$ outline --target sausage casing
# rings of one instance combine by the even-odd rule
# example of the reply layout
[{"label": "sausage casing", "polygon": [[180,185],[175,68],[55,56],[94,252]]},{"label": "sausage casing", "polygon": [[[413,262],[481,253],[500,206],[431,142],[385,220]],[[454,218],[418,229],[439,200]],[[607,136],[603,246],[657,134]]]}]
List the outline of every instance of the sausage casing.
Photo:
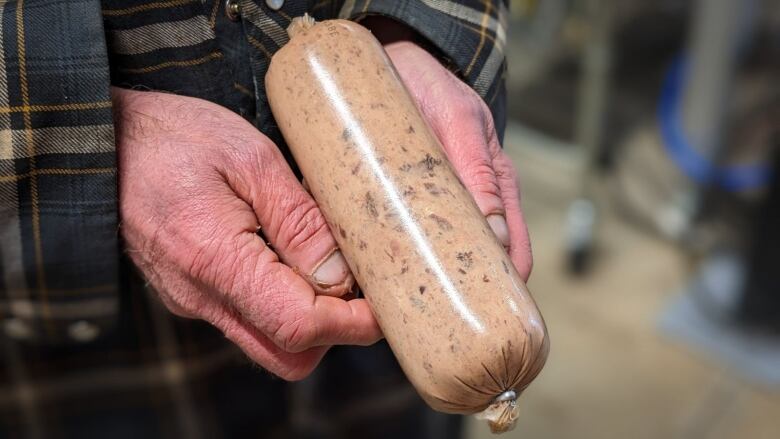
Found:
[{"label": "sausage casing", "polygon": [[430,406],[444,412],[468,414],[486,410],[496,430],[506,429],[515,419],[515,398],[541,370],[547,355],[548,341],[544,322],[530,294],[472,198],[456,176],[437,138],[424,120],[378,41],[362,26],[342,19],[314,23],[297,19],[290,29],[291,41],[274,55],[266,79],[266,90],[275,119],[387,339],[407,377]]}]

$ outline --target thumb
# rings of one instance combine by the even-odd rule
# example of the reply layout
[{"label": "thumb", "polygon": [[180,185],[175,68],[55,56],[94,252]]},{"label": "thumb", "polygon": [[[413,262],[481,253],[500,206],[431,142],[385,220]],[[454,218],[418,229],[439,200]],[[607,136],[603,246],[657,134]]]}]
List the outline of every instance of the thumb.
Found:
[{"label": "thumb", "polygon": [[286,265],[278,261],[273,253],[253,234],[239,234],[231,242],[225,241],[216,257],[216,261],[226,261],[225,270],[215,267],[223,281],[218,284],[229,287],[220,293],[229,304],[249,323],[284,351],[292,353],[302,352],[314,347],[348,344],[357,345],[370,345],[383,336],[365,299],[346,300],[325,295],[316,295],[311,286]]},{"label": "thumb", "polygon": [[267,138],[250,126],[246,148],[232,162],[231,169],[225,172],[231,185],[239,196],[251,206],[260,224],[263,233],[283,262],[308,281],[318,294],[340,296],[350,291],[354,283],[354,279],[325,219],[315,201],[297,179],[276,146]]},{"label": "thumb", "polygon": [[[256,234],[248,217],[252,215],[250,208],[239,201],[228,203],[230,196],[226,193],[221,200],[210,204],[224,208],[210,210],[210,218],[198,218],[193,221],[186,241],[176,247],[177,259],[183,260],[188,273],[195,283],[204,286],[245,321],[285,352],[296,353],[315,347],[343,344],[367,345],[375,342],[383,336],[365,299],[346,300],[326,295],[317,295],[309,283],[288,266],[279,261],[278,257]],[[219,328],[217,319],[208,319]]]}]

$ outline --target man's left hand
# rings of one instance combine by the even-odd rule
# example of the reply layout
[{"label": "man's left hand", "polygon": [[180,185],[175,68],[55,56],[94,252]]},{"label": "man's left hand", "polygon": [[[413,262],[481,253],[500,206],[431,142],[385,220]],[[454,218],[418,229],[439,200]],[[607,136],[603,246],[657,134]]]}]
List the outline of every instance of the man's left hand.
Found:
[{"label": "man's left hand", "polygon": [[385,49],[421,112],[441,142],[448,157],[462,182],[472,195],[497,237],[508,250],[513,262],[522,278],[527,281],[532,267],[531,247],[526,226],[521,209],[516,170],[510,158],[500,147],[492,116],[487,106],[477,93],[440,64],[432,55],[415,44],[408,41],[400,41],[385,45]]}]

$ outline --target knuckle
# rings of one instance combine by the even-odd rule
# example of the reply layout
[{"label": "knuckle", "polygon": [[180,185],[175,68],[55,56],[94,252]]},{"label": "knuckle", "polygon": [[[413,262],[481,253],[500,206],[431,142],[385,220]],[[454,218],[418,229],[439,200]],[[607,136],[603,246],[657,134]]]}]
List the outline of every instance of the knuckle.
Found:
[{"label": "knuckle", "polygon": [[288,208],[281,210],[286,213],[280,225],[277,242],[286,249],[291,250],[309,247],[313,240],[321,236],[329,228],[316,203],[313,199],[306,196],[299,196],[297,200],[291,201]]},{"label": "knuckle", "polygon": [[[309,348],[316,337],[316,333],[314,326],[303,316],[299,314],[291,318],[284,318],[272,337],[273,342],[286,352],[297,353]],[[289,314],[289,312],[282,315]]]},{"label": "knuckle", "polygon": [[223,144],[218,153],[223,176],[234,189],[237,185],[241,188],[240,192],[245,192],[251,197],[255,198],[258,194],[254,193],[259,185],[273,184],[268,180],[274,178],[269,170],[276,161],[283,160],[272,141],[250,126],[250,131],[243,127],[237,128],[229,133],[224,133],[224,127],[219,130]]},{"label": "knuckle", "polygon": [[225,292],[233,291],[235,288],[235,280],[234,276],[224,273],[231,273],[235,264],[235,257],[230,254],[224,254],[218,255],[210,248],[211,244],[207,244],[194,249],[192,256],[187,268],[187,273],[193,278],[215,288],[220,291]]},{"label": "knuckle", "polygon": [[467,183],[472,191],[480,194],[494,196],[499,196],[500,190],[496,180],[496,174],[492,166],[483,160],[480,160],[472,162],[464,172]]},{"label": "knuckle", "polygon": [[516,169],[511,160],[506,155],[503,151],[499,151],[495,160],[494,159],[495,169],[495,174],[497,178],[504,179],[511,181],[516,181],[518,177]]},{"label": "knuckle", "polygon": [[203,240],[198,240],[188,234],[185,234],[177,240],[181,247],[180,256],[182,259],[180,263],[186,273],[192,278],[200,280],[207,284],[216,286],[214,276],[218,271],[231,265],[235,260],[232,252],[226,251],[219,251],[220,241],[217,237],[212,235]]},{"label": "knuckle", "polygon": [[203,229],[214,233],[198,233],[205,238],[199,239],[189,235],[176,240],[180,248],[176,250],[179,260],[179,264],[189,277],[217,290],[220,294],[233,295],[253,286],[247,285],[240,285],[244,273],[252,273],[250,264],[259,263],[260,256],[252,251],[251,241],[255,237],[248,234],[243,233],[233,237],[215,233],[216,227],[207,226]]},{"label": "knuckle", "polygon": [[477,97],[466,95],[461,97],[460,101],[456,107],[456,114],[461,118],[468,120],[477,120],[482,121],[484,118],[484,113],[480,104],[481,100]]},{"label": "knuckle", "polygon": [[234,130],[234,136],[241,132],[241,138],[233,138],[229,144],[233,145],[232,150],[237,157],[238,163],[254,171],[262,169],[269,163],[280,158],[276,154],[275,145],[266,137],[261,135],[257,132],[252,130],[248,131],[242,129],[240,130]]}]

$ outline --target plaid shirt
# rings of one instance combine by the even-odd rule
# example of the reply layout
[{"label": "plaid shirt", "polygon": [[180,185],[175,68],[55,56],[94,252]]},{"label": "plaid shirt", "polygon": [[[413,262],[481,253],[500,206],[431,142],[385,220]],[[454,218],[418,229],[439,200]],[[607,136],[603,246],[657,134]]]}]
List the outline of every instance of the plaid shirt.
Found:
[{"label": "plaid shirt", "polygon": [[460,419],[427,411],[406,382],[384,343],[371,348],[333,348],[312,378],[294,386],[284,383],[255,368],[217,331],[203,323],[173,317],[153,301],[120,250],[117,212],[116,167],[109,85],[166,91],[211,100],[247,118],[286,151],[267,104],[263,79],[273,53],[287,42],[286,28],[292,18],[307,12],[318,19],[339,17],[357,20],[370,15],[388,16],[418,31],[420,38],[487,101],[502,133],[505,107],[503,52],[507,17],[505,0],[399,0],[287,1],[276,11],[261,0],[240,0],[241,18],[235,22],[225,15],[225,0],[0,0],[0,324],[0,437],[147,437],[230,437],[248,433],[264,437],[454,437]]}]

